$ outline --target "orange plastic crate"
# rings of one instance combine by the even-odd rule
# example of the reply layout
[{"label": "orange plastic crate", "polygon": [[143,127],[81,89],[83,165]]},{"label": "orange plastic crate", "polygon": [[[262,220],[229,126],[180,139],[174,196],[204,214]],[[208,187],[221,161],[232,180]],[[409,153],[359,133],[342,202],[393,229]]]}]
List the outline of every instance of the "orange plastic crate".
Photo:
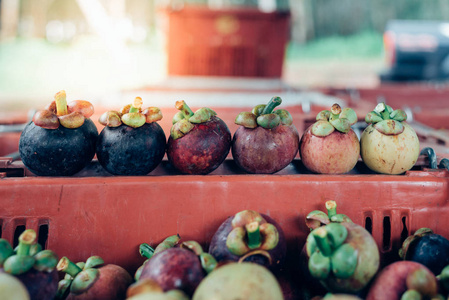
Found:
[{"label": "orange plastic crate", "polygon": [[211,10],[203,6],[186,6],[180,10],[167,10],[163,11],[166,18],[166,25],[168,53],[168,75],[200,75],[223,76],[268,77],[281,77],[282,69],[289,32],[289,13],[285,12],[264,13],[256,9],[233,9]]}]

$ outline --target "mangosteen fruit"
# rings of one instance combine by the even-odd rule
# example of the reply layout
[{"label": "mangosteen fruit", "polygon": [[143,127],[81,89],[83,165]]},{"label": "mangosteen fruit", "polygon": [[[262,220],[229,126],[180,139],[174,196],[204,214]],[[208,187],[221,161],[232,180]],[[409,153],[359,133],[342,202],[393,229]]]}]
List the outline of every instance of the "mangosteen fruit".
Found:
[{"label": "mangosteen fruit", "polygon": [[190,300],[185,293],[180,290],[170,290],[166,292],[163,291],[161,286],[156,282],[152,280],[148,279],[144,279],[134,283],[128,288],[127,293],[127,299],[138,300]]},{"label": "mangosteen fruit", "polygon": [[192,300],[207,300],[211,299],[230,300],[236,299],[255,300],[283,300],[284,298],[279,284],[274,275],[266,268],[257,264],[248,262],[234,263],[229,263],[217,268],[213,271],[200,283],[193,296]]},{"label": "mangosteen fruit", "polygon": [[60,281],[58,288],[58,299],[94,300],[101,299],[118,300],[125,299],[127,289],[133,282],[132,278],[127,271],[118,265],[110,264],[105,264],[102,258],[98,256],[92,256],[87,259],[85,263],[81,263],[76,264],[72,262],[66,257],[61,258],[57,265],[57,270],[66,273],[66,277]]},{"label": "mangosteen fruit", "polygon": [[[320,281],[323,286],[330,292],[345,293],[355,293],[361,291],[370,281],[376,273],[379,267],[379,252],[374,239],[368,231],[363,227],[353,223],[344,215],[340,215],[336,214],[336,205],[335,201],[326,201],[326,207],[328,210],[328,219],[326,219],[324,213],[320,214],[316,210],[307,216],[308,221],[307,224],[315,227],[308,236],[305,247],[308,259],[308,272],[314,278]],[[320,226],[315,226],[321,221],[326,225]]]},{"label": "mangosteen fruit", "polygon": [[209,253],[203,252],[202,248],[196,241],[187,241],[181,243],[179,247],[172,247],[159,252],[151,257],[144,265],[138,281],[148,279],[158,282],[164,292],[171,290],[177,289],[182,291],[190,297],[204,277],[216,267],[216,261]]},{"label": "mangosteen fruit", "polygon": [[166,140],[165,134],[161,127],[157,122],[162,119],[162,114],[159,108],[155,107],[150,107],[142,110],[142,98],[136,97],[133,103],[125,106],[120,112],[116,111],[108,111],[101,115],[98,122],[105,126],[98,137],[96,151],[98,160],[104,169],[110,173],[116,175],[146,175],[156,168],[162,160],[165,154]]},{"label": "mangosteen fruit", "polygon": [[363,161],[369,169],[379,173],[388,174],[401,174],[411,169],[415,164],[419,156],[420,150],[419,140],[413,128],[405,122],[407,118],[406,113],[400,109],[394,110],[388,105],[384,103],[379,103],[374,110],[366,115],[365,121],[370,125],[366,127],[361,136],[361,156]]},{"label": "mangosteen fruit", "polygon": [[399,256],[404,260],[414,261],[422,264],[431,270],[436,275],[440,274],[445,266],[449,265],[449,241],[441,235],[433,233],[433,231],[429,228],[420,228],[412,235],[408,237],[403,243],[402,247],[399,251]]},{"label": "mangosteen fruit", "polygon": [[355,166],[360,155],[360,145],[358,137],[350,126],[357,122],[357,116],[353,109],[349,108],[341,109],[340,105],[334,104],[330,110],[324,110],[319,113],[316,118],[317,121],[306,130],[303,135],[300,142],[300,156],[303,163],[306,168],[314,173],[327,174],[342,174],[351,171]]},{"label": "mangosteen fruit", "polygon": [[176,169],[185,174],[191,174],[202,175],[210,173],[220,166],[227,156],[229,152],[231,144],[231,134],[226,124],[217,115],[212,109],[205,107],[199,109],[194,113],[184,101],[177,101],[175,107],[180,111],[174,116],[172,121],[173,125],[170,132],[170,136],[167,143],[167,156],[169,161]]},{"label": "mangosteen fruit", "polygon": [[220,226],[212,238],[209,249],[209,253],[219,262],[234,261],[232,262],[243,261],[252,262],[260,264],[274,271],[279,270],[285,261],[287,248],[284,233],[282,229],[277,222],[270,217],[252,210],[244,210],[226,219]]},{"label": "mangosteen fruit", "polygon": [[233,136],[232,145],[232,155],[237,165],[247,173],[262,174],[269,174],[277,172],[283,169],[292,162],[298,151],[299,139],[299,135],[296,128],[293,124],[292,117],[288,111],[284,109],[273,109],[282,103],[281,97],[273,97],[267,105],[262,104],[254,107],[251,112],[243,112],[238,115],[235,120],[235,124],[240,125]]},{"label": "mangosteen fruit", "polygon": [[78,172],[82,169],[91,161],[95,154],[95,145],[98,134],[97,128],[89,118],[94,113],[94,108],[90,102],[82,100],[76,100],[67,104],[65,91],[60,91],[55,96],[55,100],[45,109],[37,112],[30,123],[26,125],[20,137],[19,144],[19,150],[20,156],[25,166],[33,173],[40,176],[69,176]]},{"label": "mangosteen fruit", "polygon": [[427,268],[423,265],[419,263],[411,261],[398,261],[387,266],[381,270],[372,283],[366,298],[368,300],[382,300],[386,299],[393,300],[428,299],[445,299],[443,298],[439,298],[437,281],[434,274]]},{"label": "mangosteen fruit", "polygon": [[53,299],[56,294],[58,286],[58,274],[55,268],[58,261],[56,254],[50,250],[42,250],[40,245],[36,244],[36,232],[31,229],[26,229],[19,237],[19,244],[15,251],[5,239],[0,239],[0,264],[5,272],[15,276],[25,286],[31,300],[40,300]]},{"label": "mangosteen fruit", "polygon": [[19,300],[30,300],[30,297],[28,293],[26,288],[22,282],[13,276],[7,273],[0,272],[0,299]]}]

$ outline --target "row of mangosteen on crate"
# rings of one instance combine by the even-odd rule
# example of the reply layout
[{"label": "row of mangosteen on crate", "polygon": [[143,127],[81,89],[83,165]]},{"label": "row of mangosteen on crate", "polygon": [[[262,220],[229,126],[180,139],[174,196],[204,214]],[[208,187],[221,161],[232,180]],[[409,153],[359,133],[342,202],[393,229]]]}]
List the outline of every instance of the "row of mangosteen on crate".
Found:
[{"label": "row of mangosteen on crate", "polygon": [[270,174],[281,170],[292,162],[299,150],[302,162],[311,172],[327,174],[343,174],[352,170],[360,157],[371,170],[386,174],[400,174],[412,168],[419,157],[419,141],[415,132],[405,121],[407,117],[403,110],[395,110],[382,102],[371,112],[367,114],[365,120],[369,125],[362,134],[360,142],[351,127],[357,120],[357,114],[350,108],[342,108],[336,103],[331,109],[322,111],[317,115],[315,123],[307,129],[301,139],[290,114],[286,109],[274,109],[282,103],[281,97],[273,97],[268,103],[255,106],[251,112],[241,112],[234,121],[239,127],[232,138],[227,126],[212,109],[205,107],[193,112],[184,101],[177,101],[175,106],[179,111],[173,118],[168,142],[163,130],[157,122],[162,119],[162,113],[158,107],[142,108],[142,99],[138,97],[120,111],[106,111],[98,120],[104,127],[100,134],[90,118],[95,110],[89,101],[76,100],[67,104],[65,90],[55,94],[55,100],[45,109],[37,112],[21,134],[19,145],[20,156],[25,166],[36,175],[49,176],[70,176],[84,168],[96,154],[99,162],[110,173],[116,175],[146,175],[156,168],[167,152],[168,161],[183,174],[208,174],[217,168],[226,158],[230,150],[237,165],[247,173]]},{"label": "row of mangosteen on crate", "polygon": [[[375,300],[446,299],[449,292],[449,241],[427,228],[420,229],[406,239],[399,253],[402,260],[393,263],[380,270],[379,251],[371,234],[363,227],[353,223],[349,217],[343,214],[337,214],[335,201],[330,200],[325,203],[327,212],[317,210],[309,213],[304,221],[311,230],[301,253],[288,254],[298,256],[299,265],[286,265],[287,247],[282,227],[270,216],[251,210],[241,211],[226,219],[219,227],[212,238],[207,253],[197,241],[182,241],[179,235],[169,236],[155,248],[146,243],[139,244],[139,252],[142,257],[142,264],[132,276],[120,266],[106,263],[98,256],[91,256],[84,262],[74,263],[66,257],[59,258],[52,250],[43,250],[36,242],[36,233],[30,229],[24,231],[19,238],[19,244],[15,250],[5,239],[0,239],[0,299],[18,299],[47,300],[51,299],[116,300],[124,299],[143,300],[233,300],[237,299],[256,300],[310,299],[345,300]],[[286,269],[295,274],[289,288],[280,278]],[[289,293],[292,285],[301,286],[301,292]]]}]

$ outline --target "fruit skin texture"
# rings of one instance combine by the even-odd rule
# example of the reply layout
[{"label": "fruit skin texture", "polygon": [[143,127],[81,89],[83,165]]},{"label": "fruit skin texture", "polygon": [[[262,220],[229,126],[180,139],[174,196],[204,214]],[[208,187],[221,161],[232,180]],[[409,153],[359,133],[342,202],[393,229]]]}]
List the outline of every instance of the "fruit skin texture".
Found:
[{"label": "fruit skin texture", "polygon": [[368,126],[361,135],[361,157],[367,167],[376,172],[387,174],[400,174],[411,169],[415,164],[418,158],[420,150],[419,147],[419,140],[414,130],[407,123],[403,122],[404,130],[401,134],[395,135],[386,135],[381,133],[371,125]]},{"label": "fruit skin texture", "polygon": [[58,272],[56,269],[51,272],[38,271],[33,268],[27,272],[23,274],[16,276],[25,286],[32,300],[43,300],[52,299],[56,294],[58,287],[58,279],[59,281]]},{"label": "fruit skin texture", "polygon": [[97,269],[100,271],[100,276],[87,291],[83,293],[78,295],[71,293],[68,295],[67,300],[120,300],[126,298],[126,292],[129,285],[134,281],[131,277],[128,272],[121,267],[113,264],[109,264]]},{"label": "fruit skin texture", "polygon": [[218,268],[208,275],[200,284],[194,294],[192,300],[208,300],[212,299],[221,300],[232,300],[236,299],[255,300],[283,300],[282,291],[275,277],[265,268],[257,264],[245,263],[230,263]]},{"label": "fruit skin texture", "polygon": [[[241,257],[231,253],[226,246],[226,241],[229,234],[233,230],[232,223],[234,216],[231,216],[224,221],[217,230],[217,231],[212,238],[211,243],[209,248],[209,252],[218,262],[223,261],[233,261],[237,262]],[[271,255],[274,264],[270,266],[267,258],[261,255],[253,255],[244,260],[246,262],[256,263],[264,266],[272,270],[278,270],[283,264],[285,260],[287,250],[284,232],[277,222],[265,214],[260,215],[269,223],[274,225],[278,231],[279,235],[279,241],[277,246],[274,249],[266,251]]]},{"label": "fruit skin texture", "polygon": [[410,261],[400,261],[391,264],[385,267],[377,276],[373,282],[366,298],[366,300],[383,300],[387,299],[392,300],[397,300],[401,299],[402,294],[407,290],[406,281],[408,274],[415,270],[423,268],[432,274],[426,267],[418,263]]},{"label": "fruit skin texture", "polygon": [[101,165],[110,173],[116,175],[146,175],[156,168],[162,160],[165,154],[166,140],[166,135],[158,123],[154,122],[137,128],[133,128],[123,124],[118,127],[105,127],[101,132],[98,138],[96,147],[97,157]]},{"label": "fruit skin texture", "polygon": [[198,285],[204,277],[205,273],[203,270],[198,256],[189,250],[180,248],[170,248],[155,255],[145,263],[141,274],[138,280],[146,279],[150,279],[157,282],[165,292],[172,289],[180,289],[188,295],[192,295]]},{"label": "fruit skin texture", "polygon": [[19,150],[21,158],[25,166],[33,173],[39,176],[68,176],[73,175],[81,170],[91,161],[95,154],[95,147],[98,134],[97,128],[90,119],[86,119],[84,123],[81,127],[74,129],[70,129],[60,126],[56,129],[45,129],[38,126],[31,122],[26,126],[21,135],[19,143]]},{"label": "fruit skin texture", "polygon": [[203,123],[195,124],[193,129],[184,136],[174,140],[170,135],[167,145],[167,155],[168,159],[173,166],[181,172],[185,174],[207,174],[218,168],[221,163],[225,160],[229,152],[231,144],[231,134],[226,124],[219,118],[214,116],[208,121]]},{"label": "fruit skin texture", "polygon": [[342,174],[351,171],[355,166],[358,160],[360,153],[360,144],[357,136],[352,129],[347,133],[343,133],[336,130],[327,136],[321,137],[313,135],[311,131],[312,126],[310,126],[303,135],[300,142],[300,156],[302,161],[306,168],[315,173],[326,174]]},{"label": "fruit skin texture", "polygon": [[232,153],[234,160],[239,167],[249,173],[262,174],[270,174],[281,170],[291,163],[298,151],[299,143],[299,135],[294,125],[283,125],[281,124],[272,129],[266,129],[260,126],[253,129],[240,126],[236,131],[233,138],[232,147]]}]

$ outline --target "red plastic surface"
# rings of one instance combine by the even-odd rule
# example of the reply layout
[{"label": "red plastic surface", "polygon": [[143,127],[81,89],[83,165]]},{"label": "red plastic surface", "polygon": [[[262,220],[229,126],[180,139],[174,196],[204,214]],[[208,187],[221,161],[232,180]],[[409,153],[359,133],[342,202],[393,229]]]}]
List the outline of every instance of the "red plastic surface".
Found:
[{"label": "red plastic surface", "polygon": [[289,14],[280,12],[264,13],[256,9],[234,9],[212,10],[202,6],[187,6],[180,10],[165,10],[168,45],[168,75],[203,75],[226,76],[277,77],[281,77],[286,45],[288,40]]}]

